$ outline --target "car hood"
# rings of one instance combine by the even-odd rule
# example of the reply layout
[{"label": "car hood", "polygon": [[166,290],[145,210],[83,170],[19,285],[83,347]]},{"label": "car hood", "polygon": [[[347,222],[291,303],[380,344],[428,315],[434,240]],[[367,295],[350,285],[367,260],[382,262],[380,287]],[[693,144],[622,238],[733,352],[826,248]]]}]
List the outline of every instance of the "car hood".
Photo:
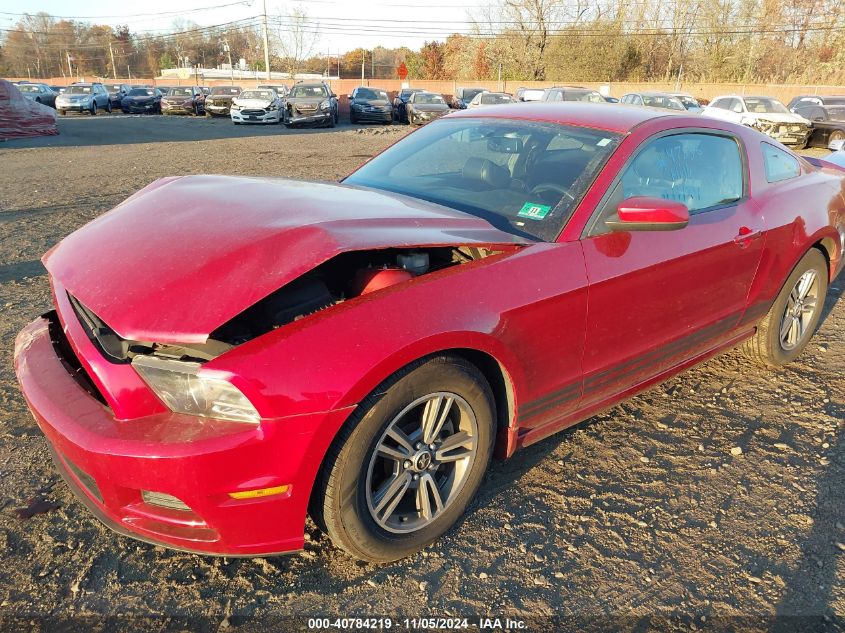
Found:
[{"label": "car hood", "polygon": [[357,99],[352,102],[355,105],[367,106],[382,107],[390,106],[390,102],[385,100],[357,100]]},{"label": "car hood", "polygon": [[233,103],[245,108],[268,108],[272,104],[272,100],[264,99],[240,99],[236,98]]},{"label": "car hood", "polygon": [[444,112],[450,109],[448,105],[444,104],[411,104],[415,110],[422,112]]},{"label": "car hood", "polygon": [[798,123],[809,124],[808,120],[798,115],[789,113],[749,113],[745,115],[753,119],[764,121],[779,123]]},{"label": "car hood", "polygon": [[160,179],[63,240],[42,259],[47,269],[59,284],[125,339],[166,343],[203,343],[214,330],[274,291],[332,257],[346,251],[411,246],[520,244],[527,241],[499,230],[480,218],[405,196],[345,185],[280,179],[219,176],[188,176]]},{"label": "car hood", "polygon": [[142,96],[127,96],[122,99],[123,101],[134,102],[142,102],[151,101],[155,100],[156,96],[147,95]]},{"label": "car hood", "polygon": [[[219,101],[233,101],[238,96],[234,95],[209,95],[205,98],[208,100]],[[189,98],[191,97],[186,97]]]},{"label": "car hood", "polygon": [[328,97],[323,96],[321,97],[287,97],[287,102],[294,104],[302,104],[317,105],[328,99]]}]

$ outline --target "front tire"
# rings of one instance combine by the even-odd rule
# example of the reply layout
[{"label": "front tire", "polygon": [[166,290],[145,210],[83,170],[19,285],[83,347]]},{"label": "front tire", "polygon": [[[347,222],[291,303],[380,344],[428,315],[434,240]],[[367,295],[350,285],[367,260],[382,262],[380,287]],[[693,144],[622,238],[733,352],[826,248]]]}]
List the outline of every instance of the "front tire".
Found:
[{"label": "front tire", "polygon": [[826,258],[817,248],[811,248],[793,270],[766,316],[761,320],[753,337],[743,344],[742,351],[751,359],[772,366],[779,366],[790,362],[802,353],[809,342],[820,320],[828,288],[828,267]]},{"label": "front tire", "polygon": [[495,404],[489,385],[476,366],[457,356],[437,356],[413,364],[391,377],[361,403],[353,416],[341,430],[329,450],[316,487],[313,508],[316,521],[327,531],[334,544],[360,559],[373,562],[390,562],[417,552],[438,538],[454,525],[478,490],[491,460],[495,430]]},{"label": "front tire", "polygon": [[107,113],[112,113],[112,108],[111,101],[108,101],[105,108]]},{"label": "front tire", "polygon": [[97,110],[96,101],[93,101],[91,105],[90,112],[91,116],[96,116],[97,114]]}]

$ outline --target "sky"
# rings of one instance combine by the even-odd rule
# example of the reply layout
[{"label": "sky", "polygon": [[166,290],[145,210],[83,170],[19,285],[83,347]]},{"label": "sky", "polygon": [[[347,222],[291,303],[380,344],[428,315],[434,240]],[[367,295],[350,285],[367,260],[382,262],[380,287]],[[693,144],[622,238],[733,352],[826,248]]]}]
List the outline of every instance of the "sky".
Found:
[{"label": "sky", "polygon": [[[484,0],[464,4],[459,0],[307,0],[288,3],[267,0],[268,16],[290,16],[297,7],[319,23],[319,39],[314,48],[314,54],[339,54],[358,47],[370,49],[379,46],[392,48],[402,46],[417,49],[427,40],[443,40],[451,31],[466,32],[470,30],[469,13],[477,11],[485,4]],[[112,0],[3,0],[0,4],[0,29],[12,28],[24,12],[35,13],[43,11],[57,17],[62,16],[102,24],[116,25],[127,24],[133,32],[156,32],[171,29],[175,19],[191,20],[201,26],[211,26],[262,14],[262,0],[248,0],[238,3],[228,0],[146,0],[142,3],[116,3]]]}]

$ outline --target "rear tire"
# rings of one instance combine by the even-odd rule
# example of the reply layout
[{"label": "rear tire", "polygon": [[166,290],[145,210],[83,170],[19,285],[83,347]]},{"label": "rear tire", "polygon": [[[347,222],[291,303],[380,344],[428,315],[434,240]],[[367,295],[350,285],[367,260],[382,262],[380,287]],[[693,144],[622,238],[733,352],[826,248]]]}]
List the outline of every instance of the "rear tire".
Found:
[{"label": "rear tire", "polygon": [[833,130],[830,134],[828,138],[828,143],[835,141],[840,141],[845,140],[845,131],[839,130]]},{"label": "rear tire", "polygon": [[828,287],[828,266],[826,258],[817,248],[811,248],[794,268],[766,316],[758,323],[756,333],[742,345],[742,352],[753,360],[771,366],[780,366],[793,360],[802,353],[814,334],[820,320]]},{"label": "rear tire", "polygon": [[111,101],[108,101],[105,110],[106,108],[106,112],[110,114],[112,112],[112,108]]},{"label": "rear tire", "polygon": [[364,400],[338,434],[327,454],[315,487],[311,510],[317,523],[326,530],[335,545],[360,559],[373,562],[390,562],[418,552],[451,528],[461,517],[480,486],[491,459],[495,434],[495,404],[489,385],[476,367],[459,356],[436,356],[415,363],[393,375]]}]

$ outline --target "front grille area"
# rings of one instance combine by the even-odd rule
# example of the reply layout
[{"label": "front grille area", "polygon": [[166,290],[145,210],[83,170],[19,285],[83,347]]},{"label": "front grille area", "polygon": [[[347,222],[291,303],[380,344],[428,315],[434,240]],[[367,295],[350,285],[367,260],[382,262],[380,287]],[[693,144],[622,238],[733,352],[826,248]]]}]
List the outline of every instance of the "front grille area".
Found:
[{"label": "front grille area", "polygon": [[57,355],[73,379],[88,393],[102,404],[108,406],[106,401],[102,394],[93,382],[73,350],[62,328],[57,315],[54,310],[43,316],[48,321],[50,337]]},{"label": "front grille area", "polygon": [[247,110],[243,110],[240,112],[244,115],[251,116],[262,116],[265,114],[265,110],[261,109],[249,109]]}]

